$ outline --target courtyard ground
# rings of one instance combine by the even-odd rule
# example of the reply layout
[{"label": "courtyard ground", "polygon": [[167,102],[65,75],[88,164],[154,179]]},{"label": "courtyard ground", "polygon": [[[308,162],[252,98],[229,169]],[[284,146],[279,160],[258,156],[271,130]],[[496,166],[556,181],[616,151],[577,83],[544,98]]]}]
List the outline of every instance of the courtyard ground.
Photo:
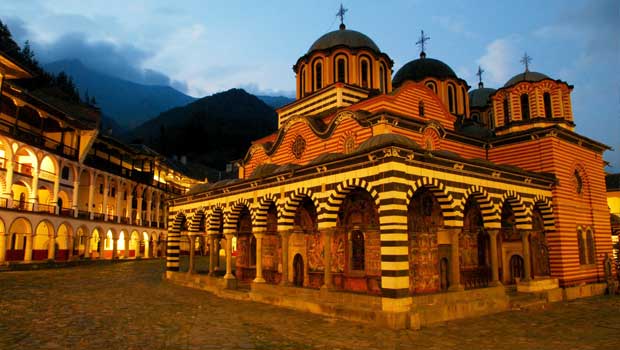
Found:
[{"label": "courtyard ground", "polygon": [[216,297],[208,293],[174,285],[162,279],[164,260],[147,260],[35,271],[0,273],[0,349],[282,349],[572,349],[620,349],[620,297],[602,297],[552,304],[547,310],[527,311],[512,311],[479,318],[455,321],[417,331],[395,331],[252,302],[233,301]]}]

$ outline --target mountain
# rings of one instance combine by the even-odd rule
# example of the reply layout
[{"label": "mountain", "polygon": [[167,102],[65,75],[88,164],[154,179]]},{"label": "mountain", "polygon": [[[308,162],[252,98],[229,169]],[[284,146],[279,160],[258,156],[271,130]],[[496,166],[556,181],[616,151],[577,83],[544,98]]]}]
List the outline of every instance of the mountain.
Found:
[{"label": "mountain", "polygon": [[223,169],[228,161],[242,158],[247,151],[252,141],[277,131],[277,115],[273,109],[258,98],[241,89],[232,89],[227,91],[219,93],[199,99],[182,107],[173,108],[132,130],[129,134],[132,142],[142,142],[163,154],[169,156],[186,156],[190,161],[199,163],[217,169]]},{"label": "mountain", "polygon": [[168,86],[153,86],[139,84],[98,72],[84,65],[78,60],[61,60],[46,64],[42,67],[48,71],[56,74],[63,71],[71,77],[83,96],[87,92],[89,96],[94,97],[103,114],[118,124],[121,128],[128,129],[139,125],[165,111],[173,107],[182,106],[196,99],[184,94]]},{"label": "mountain", "polygon": [[275,109],[279,108],[292,102],[296,100],[293,98],[288,97],[284,96],[264,96],[258,95],[255,97],[257,97],[265,103]]}]

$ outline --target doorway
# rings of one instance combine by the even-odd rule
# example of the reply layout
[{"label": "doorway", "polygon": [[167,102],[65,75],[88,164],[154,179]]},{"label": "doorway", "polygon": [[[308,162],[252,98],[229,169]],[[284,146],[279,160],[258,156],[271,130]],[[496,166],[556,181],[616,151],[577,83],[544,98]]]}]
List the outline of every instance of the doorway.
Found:
[{"label": "doorway", "polygon": [[304,270],[303,259],[301,255],[300,254],[296,254],[293,260],[293,283],[294,285],[299,287],[303,286],[304,274]]},{"label": "doorway", "polygon": [[510,269],[510,284],[515,284],[517,278],[519,279],[523,278],[524,274],[524,261],[522,257],[518,255],[513,255],[510,259],[509,265]]}]

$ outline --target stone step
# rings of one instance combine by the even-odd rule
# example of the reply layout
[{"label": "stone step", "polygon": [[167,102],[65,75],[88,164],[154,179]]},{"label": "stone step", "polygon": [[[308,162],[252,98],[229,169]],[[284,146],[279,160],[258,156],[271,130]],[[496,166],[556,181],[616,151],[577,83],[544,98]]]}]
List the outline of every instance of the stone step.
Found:
[{"label": "stone step", "polygon": [[507,293],[509,300],[509,304],[511,309],[516,310],[520,310],[524,309],[531,310],[537,309],[536,310],[544,309],[548,303],[544,295],[540,293],[526,293],[515,292],[511,293]]}]

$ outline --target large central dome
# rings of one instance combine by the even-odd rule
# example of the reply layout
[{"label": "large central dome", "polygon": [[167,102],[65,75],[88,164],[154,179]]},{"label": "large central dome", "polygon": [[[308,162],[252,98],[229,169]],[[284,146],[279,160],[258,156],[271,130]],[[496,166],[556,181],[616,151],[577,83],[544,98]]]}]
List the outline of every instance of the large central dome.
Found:
[{"label": "large central dome", "polygon": [[334,47],[343,46],[350,48],[368,48],[377,52],[380,52],[379,48],[374,42],[374,41],[364,34],[353,30],[349,30],[343,25],[337,30],[327,33],[314,42],[308,51],[308,53],[319,50],[326,50]]}]

